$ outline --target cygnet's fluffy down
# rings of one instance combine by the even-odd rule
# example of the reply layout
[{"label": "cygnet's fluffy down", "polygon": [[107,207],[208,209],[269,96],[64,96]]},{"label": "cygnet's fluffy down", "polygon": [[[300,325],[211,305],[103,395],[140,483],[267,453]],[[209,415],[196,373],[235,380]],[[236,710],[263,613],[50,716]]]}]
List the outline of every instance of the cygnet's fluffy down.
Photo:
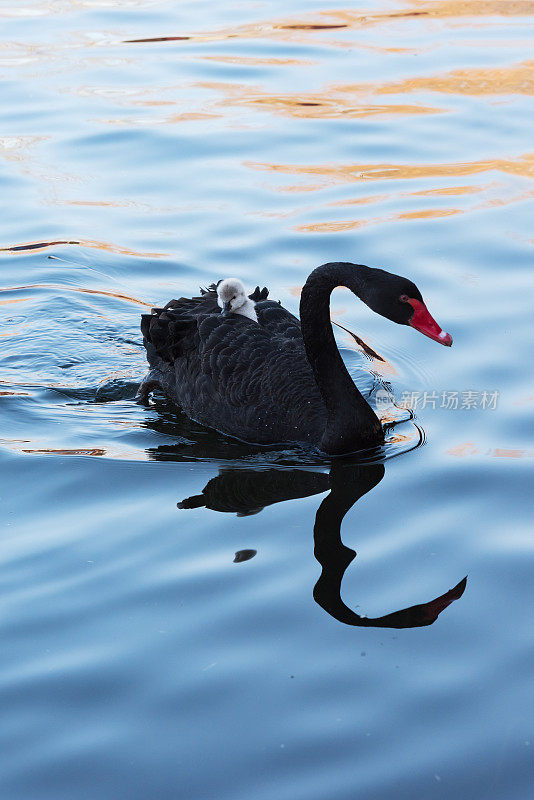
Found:
[{"label": "cygnet's fluffy down", "polygon": [[247,296],[245,288],[242,282],[236,278],[227,278],[219,283],[217,287],[217,302],[222,311],[222,316],[227,316],[231,314],[238,314],[246,317],[256,322],[258,321],[255,309],[255,303]]}]

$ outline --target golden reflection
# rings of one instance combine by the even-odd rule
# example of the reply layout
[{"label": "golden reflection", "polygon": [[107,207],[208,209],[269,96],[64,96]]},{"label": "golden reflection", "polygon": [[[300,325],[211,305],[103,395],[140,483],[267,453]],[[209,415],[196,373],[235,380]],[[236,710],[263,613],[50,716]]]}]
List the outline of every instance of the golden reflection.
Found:
[{"label": "golden reflection", "polygon": [[532,16],[534,12],[534,6],[531,0],[430,0],[430,2],[422,0],[415,0],[412,5],[404,9],[387,13],[374,13],[363,15],[359,11],[342,9],[322,13],[344,24],[348,28],[359,28],[371,26],[392,20],[396,20],[420,18],[454,18],[473,17],[477,19],[496,16]]},{"label": "golden reflection", "polygon": [[366,164],[330,164],[318,165],[278,164],[266,162],[244,162],[245,166],[254,169],[290,175],[312,175],[315,179],[321,178],[324,186],[331,184],[348,183],[372,180],[390,180],[394,179],[407,180],[424,178],[465,176],[487,172],[496,171],[521,177],[534,178],[534,152],[524,154],[514,159],[492,159],[467,162],[458,162],[430,164],[394,164],[390,163]]},{"label": "golden reflection", "polygon": [[363,205],[370,205],[375,203],[384,201],[389,199],[389,195],[381,194],[383,195],[371,195],[358,198],[353,198],[342,200],[330,202],[328,205],[333,207],[338,206]]},{"label": "golden reflection", "polygon": [[104,250],[112,253],[137,257],[148,258],[161,258],[170,257],[169,254],[163,253],[145,252],[133,250],[109,243],[96,240],[83,240],[65,240],[32,242],[0,248],[0,252],[22,252],[32,250],[41,250],[52,246],[61,245],[78,245],[84,247]]},{"label": "golden reflection", "polygon": [[[314,177],[313,183],[300,186],[299,190],[318,191],[331,185],[372,180],[417,180],[431,178],[456,178],[496,171],[521,178],[534,178],[534,153],[526,153],[514,159],[498,159],[438,164],[347,164],[303,165],[245,162],[248,167],[282,174]],[[397,197],[444,195],[449,196],[471,195],[495,189],[498,194],[466,208],[449,207],[441,208],[425,208],[388,215],[344,220],[321,221],[295,226],[297,231],[327,233],[355,230],[369,225],[382,223],[387,221],[440,218],[466,212],[504,206],[530,199],[534,194],[534,190],[512,191],[496,180],[479,185],[440,187],[412,192],[398,192]],[[366,205],[388,199],[391,195],[373,195],[336,201],[328,205],[335,206]]]},{"label": "golden reflection", "polygon": [[528,455],[528,451],[524,450],[510,449],[499,448],[495,448],[491,454],[494,457],[515,458],[522,458]]},{"label": "golden reflection", "polygon": [[386,221],[386,218],[376,218],[372,219],[368,219],[348,220],[336,221],[320,222],[295,226],[295,230],[303,232],[312,232],[325,233],[342,232],[362,228],[370,224],[376,224]]},{"label": "golden reflection", "polygon": [[[388,436],[388,444],[406,443],[411,441],[412,437],[408,435],[397,433],[393,435]],[[386,422],[383,418],[382,421],[384,423]]]},{"label": "golden reflection", "polygon": [[368,96],[372,94],[374,88],[372,84],[355,87],[327,87],[318,93],[297,93],[271,94],[264,92],[259,88],[236,83],[200,82],[195,87],[218,92],[222,97],[214,106],[225,106],[229,105],[253,107],[258,110],[298,118],[321,119],[343,119],[358,118],[388,114],[429,114],[442,113],[444,109],[433,106],[419,104],[370,102]]},{"label": "golden reflection", "polygon": [[451,455],[457,457],[463,457],[480,454],[480,450],[477,448],[473,442],[466,442],[450,449],[446,451],[448,455]]},{"label": "golden reflection", "polygon": [[[20,298],[16,298],[4,300],[0,300],[0,305],[10,305],[16,303],[25,302],[31,298],[28,297],[24,297]],[[0,291],[2,291],[1,288]]]},{"label": "golden reflection", "polygon": [[[534,457],[534,451],[523,449],[491,448],[483,454],[495,458],[508,458],[517,459]],[[481,454],[481,450],[472,442],[466,442],[448,450],[446,454],[458,457],[467,457]]]},{"label": "golden reflection", "polygon": [[510,67],[456,70],[442,75],[414,77],[406,80],[377,86],[375,90],[377,94],[405,93],[416,91],[430,91],[460,95],[474,95],[523,94],[530,95],[534,94],[534,61],[527,61]]},{"label": "golden reflection", "polygon": [[[328,33],[362,29],[386,23],[405,20],[417,23],[421,18],[424,23],[429,19],[444,19],[472,17],[478,21],[497,16],[532,16],[534,12],[534,5],[531,0],[433,0],[429,1],[415,0],[410,7],[387,13],[362,13],[361,11],[344,9],[323,11],[297,19],[268,20],[194,34],[183,34],[126,40],[125,44],[137,44],[167,42],[209,42],[234,39],[267,39],[271,41],[308,42],[310,36]],[[344,46],[345,42],[337,41],[336,46]],[[322,37],[321,44],[330,44]],[[387,50],[377,45],[377,49]],[[465,24],[473,25],[471,21]]]},{"label": "golden reflection", "polygon": [[435,1],[415,3],[415,7],[419,13],[427,16],[440,18],[447,17],[473,17],[478,18],[496,16],[532,16],[534,12],[534,5],[532,0],[439,0]]},{"label": "golden reflection", "polygon": [[461,213],[461,209],[448,208],[450,209],[425,209],[409,212],[399,213],[396,218],[402,220],[434,218],[449,216]]},{"label": "golden reflection", "polygon": [[76,456],[102,457],[127,460],[143,461],[147,461],[147,454],[144,448],[140,449],[120,445],[113,448],[94,447],[76,448],[57,448],[35,447],[21,447],[22,444],[27,445],[32,444],[31,440],[13,439],[0,438],[0,444],[16,453],[35,455]]},{"label": "golden reflection", "polygon": [[150,304],[125,294],[93,289],[56,284],[31,284],[29,285],[0,288],[0,293],[5,292],[32,289],[51,289],[63,292],[64,291],[86,294],[110,297],[116,299],[127,301],[145,307],[150,307]]},{"label": "golden reflection", "polygon": [[[409,212],[400,212],[386,216],[350,220],[319,222],[295,226],[295,230],[306,232],[332,232],[352,230],[375,224],[380,224],[397,220],[430,219],[444,217],[492,208],[501,207],[534,198],[534,190],[527,190],[519,193],[512,193],[505,197],[497,197],[489,199],[466,208],[422,209]],[[401,192],[397,196],[402,198],[426,193],[422,192],[405,193]],[[351,205],[351,200],[344,202],[332,203],[329,205]],[[480,191],[488,187],[481,186]],[[440,190],[435,190],[436,194],[440,194]],[[433,190],[428,191],[429,195]],[[447,194],[446,190],[442,193]]]},{"label": "golden reflection", "polygon": [[43,449],[21,449],[21,453],[42,454],[67,455],[100,456],[104,456],[106,454],[106,450],[101,448],[79,449],[58,449],[47,448]]},{"label": "golden reflection", "polygon": [[[440,187],[432,189],[398,193],[396,197],[435,196],[451,196],[468,195],[478,193],[491,187],[498,187],[498,183],[493,183],[477,186],[473,185],[467,186]],[[343,207],[355,205],[370,205],[388,200],[393,195],[389,194],[381,194],[379,195],[371,195],[355,198],[349,198],[330,202],[327,206],[334,207]],[[280,187],[280,191],[283,191],[283,187]],[[315,187],[318,189],[324,187]]]},{"label": "golden reflection", "polygon": [[328,86],[316,93],[299,93],[269,94],[258,88],[238,84],[216,83],[200,83],[199,87],[218,91],[223,97],[218,104],[246,105],[270,112],[298,118],[326,119],[335,118],[356,118],[388,114],[418,114],[441,113],[446,109],[433,106],[400,102],[383,104],[373,101],[373,96],[384,94],[403,94],[422,90],[453,94],[485,95],[522,93],[530,95],[534,93],[534,61],[528,61],[518,65],[496,69],[473,69],[459,70],[443,75],[414,77],[401,82],[348,84]]},{"label": "golden reflection", "polygon": [[465,209],[423,209],[410,212],[403,212],[381,217],[367,218],[362,218],[355,220],[350,220],[319,222],[295,226],[295,230],[306,232],[330,232],[345,231],[362,228],[370,225],[401,220],[428,219],[438,218],[496,207],[500,207],[533,198],[534,190],[528,191],[505,198],[496,198],[477,204]]},{"label": "golden reflection", "polygon": [[296,185],[285,186],[281,186],[277,187],[277,191],[281,192],[292,193],[305,193],[309,192],[320,191],[323,187],[322,185],[310,184],[294,184]]},{"label": "golden reflection", "polygon": [[410,193],[410,196],[432,196],[436,195],[441,196],[472,194],[478,193],[485,189],[489,188],[492,184],[488,184],[479,186],[473,185],[463,186],[443,187],[425,190],[421,190]]}]

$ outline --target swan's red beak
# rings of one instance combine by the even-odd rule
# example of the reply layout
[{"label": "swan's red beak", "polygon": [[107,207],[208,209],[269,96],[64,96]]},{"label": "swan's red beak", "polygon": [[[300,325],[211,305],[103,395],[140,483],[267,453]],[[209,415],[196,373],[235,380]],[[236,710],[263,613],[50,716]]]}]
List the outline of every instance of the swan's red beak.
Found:
[{"label": "swan's red beak", "polygon": [[446,346],[452,346],[452,335],[444,332],[430,314],[424,303],[416,299],[408,299],[408,303],[414,308],[414,313],[409,323],[413,327],[420,332],[432,339]]}]

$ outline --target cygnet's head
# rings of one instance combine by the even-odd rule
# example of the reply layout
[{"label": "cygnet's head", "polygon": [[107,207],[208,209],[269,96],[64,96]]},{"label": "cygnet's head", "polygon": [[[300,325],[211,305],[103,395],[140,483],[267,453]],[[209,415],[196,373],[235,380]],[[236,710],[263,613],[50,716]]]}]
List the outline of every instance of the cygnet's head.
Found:
[{"label": "cygnet's head", "polygon": [[222,309],[221,316],[229,316],[233,314],[245,317],[257,323],[258,320],[255,308],[255,303],[247,296],[245,288],[242,282],[236,278],[227,278],[219,283],[217,287],[217,300],[219,307]]},{"label": "cygnet's head", "polygon": [[222,310],[222,315],[225,316],[238,311],[249,299],[246,294],[245,288],[242,282],[236,278],[227,278],[219,283],[217,290],[218,304]]},{"label": "cygnet's head", "polygon": [[235,278],[229,278],[220,282],[217,288],[217,301],[222,310],[222,316],[227,316],[234,314],[246,317],[254,322],[258,321],[254,302],[247,295],[244,286],[240,280]]}]

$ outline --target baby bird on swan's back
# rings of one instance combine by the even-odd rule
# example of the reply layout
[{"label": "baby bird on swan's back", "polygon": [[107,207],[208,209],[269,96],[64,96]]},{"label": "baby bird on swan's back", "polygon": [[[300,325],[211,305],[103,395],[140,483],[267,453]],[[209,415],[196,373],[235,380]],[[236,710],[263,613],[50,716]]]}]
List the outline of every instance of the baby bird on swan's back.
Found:
[{"label": "baby bird on swan's back", "polygon": [[227,278],[219,283],[217,287],[217,302],[222,311],[222,316],[227,316],[231,314],[238,314],[246,317],[256,322],[258,321],[255,309],[255,303],[247,296],[245,288],[242,282],[236,278]]}]

